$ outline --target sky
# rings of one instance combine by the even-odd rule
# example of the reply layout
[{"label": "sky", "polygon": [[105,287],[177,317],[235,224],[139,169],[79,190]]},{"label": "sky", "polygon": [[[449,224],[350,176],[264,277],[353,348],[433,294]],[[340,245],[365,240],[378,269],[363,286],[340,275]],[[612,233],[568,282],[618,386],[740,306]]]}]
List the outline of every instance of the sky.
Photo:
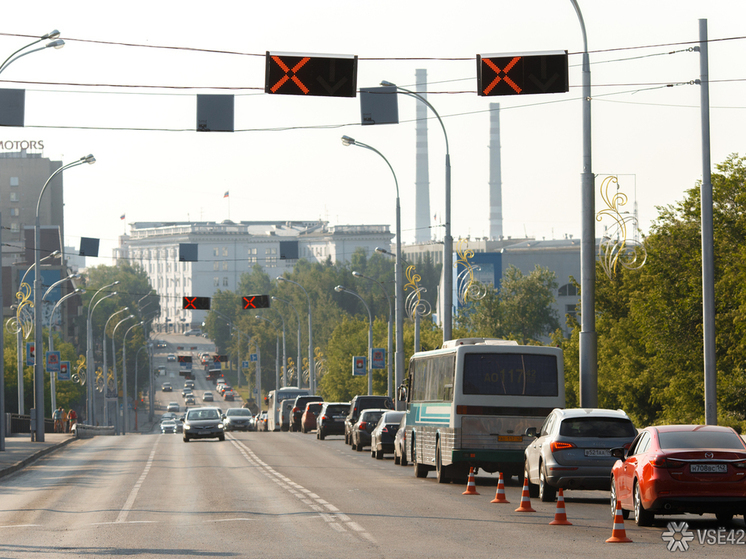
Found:
[{"label": "sky", "polygon": [[[264,93],[265,52],[358,55],[358,88],[377,87],[382,79],[413,90],[416,69],[427,69],[428,99],[442,117],[448,136],[452,169],[452,236],[479,238],[489,234],[489,124],[491,103],[500,103],[504,236],[555,239],[581,235],[580,179],[582,170],[581,71],[582,33],[571,0],[357,1],[141,1],[114,3],[80,0],[5,3],[0,28],[0,58],[56,28],[66,46],[34,53],[13,63],[0,76],[0,88],[26,88],[25,127],[0,129],[1,140],[44,141],[44,156],[66,164],[90,153],[98,162],[69,169],[64,175],[66,246],[78,246],[80,237],[101,238],[101,256],[88,264],[112,264],[111,253],[130,223],[148,221],[326,220],[332,225],[388,224],[394,232],[396,191],[390,169],[369,150],[342,146],[342,134],[377,148],[391,163],[400,187],[403,243],[412,243],[415,235],[415,99],[399,95],[399,125],[360,126],[360,99],[269,95]],[[637,210],[640,231],[648,233],[659,207],[677,203],[702,177],[700,89],[700,54],[689,50],[699,41],[699,19],[707,19],[709,42],[711,160],[714,166],[733,153],[744,153],[746,122],[746,3],[741,0],[578,0],[587,29],[592,81],[592,169],[596,176],[596,212],[604,208],[599,188],[606,175],[618,175],[620,190],[630,198],[623,211]],[[483,98],[476,94],[476,55],[543,51],[566,50],[569,54],[569,93]],[[442,239],[445,201],[445,141],[437,120],[428,120],[430,200],[433,239]],[[235,133],[196,133],[197,94],[235,94]],[[597,223],[597,237],[611,222]]]}]

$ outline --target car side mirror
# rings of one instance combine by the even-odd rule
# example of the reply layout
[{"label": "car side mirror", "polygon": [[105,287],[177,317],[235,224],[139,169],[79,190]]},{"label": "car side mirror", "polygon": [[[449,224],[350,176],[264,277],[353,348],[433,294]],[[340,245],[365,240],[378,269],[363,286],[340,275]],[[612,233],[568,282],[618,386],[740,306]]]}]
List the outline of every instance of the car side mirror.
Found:
[{"label": "car side mirror", "polygon": [[536,427],[528,427],[525,432],[525,436],[531,437],[535,437],[534,438],[538,436]]},{"label": "car side mirror", "polygon": [[612,456],[618,459],[624,460],[625,458],[625,449],[622,447],[618,448],[614,448],[610,450],[611,456]]},{"label": "car side mirror", "polygon": [[185,418],[180,418],[178,419],[182,422],[185,422]]}]

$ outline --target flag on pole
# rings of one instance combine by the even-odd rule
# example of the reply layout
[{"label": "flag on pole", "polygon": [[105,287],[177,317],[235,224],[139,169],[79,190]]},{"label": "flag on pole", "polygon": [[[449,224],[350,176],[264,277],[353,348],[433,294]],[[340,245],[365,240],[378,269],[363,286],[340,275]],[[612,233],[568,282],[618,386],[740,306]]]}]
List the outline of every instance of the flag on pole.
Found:
[{"label": "flag on pole", "polygon": [[228,198],[229,196],[229,191],[226,191],[224,195],[224,198]]},{"label": "flag on pole", "polygon": [[120,220],[124,220],[125,218],[125,214],[123,214],[120,216]]}]

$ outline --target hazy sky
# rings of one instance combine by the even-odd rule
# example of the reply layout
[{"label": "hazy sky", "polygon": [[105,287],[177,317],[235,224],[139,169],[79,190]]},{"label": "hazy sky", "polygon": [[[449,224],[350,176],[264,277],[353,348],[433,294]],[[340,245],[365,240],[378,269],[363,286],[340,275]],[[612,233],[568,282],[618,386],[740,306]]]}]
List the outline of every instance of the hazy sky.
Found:
[{"label": "hazy sky", "polygon": [[[341,145],[340,136],[349,135],[376,148],[390,160],[400,185],[404,242],[414,240],[415,100],[399,96],[400,125],[360,126],[360,99],[265,95],[264,88],[265,51],[358,55],[358,87],[376,87],[382,79],[413,88],[416,68],[427,69],[429,100],[442,116],[448,133],[452,166],[452,233],[455,239],[488,235],[489,103],[500,102],[504,233],[514,237],[559,238],[580,233],[581,114],[580,67],[583,44],[578,19],[570,0],[476,1],[321,1],[123,2],[45,1],[5,3],[0,28],[0,59],[56,27],[67,45],[23,57],[0,75],[0,87],[26,88],[26,128],[3,128],[2,140],[44,140],[44,156],[67,163],[92,152],[98,163],[68,170],[64,178],[67,245],[78,246],[80,236],[101,238],[103,256],[91,264],[109,264],[111,251],[128,222],[166,220],[327,220],[332,224],[389,224],[394,231],[395,191],[390,170],[378,156],[366,150]],[[599,187],[605,174],[620,174],[621,190],[638,202],[641,231],[647,232],[659,206],[675,203],[701,178],[700,86],[689,84],[700,76],[700,53],[687,51],[699,40],[699,18],[708,19],[713,165],[744,149],[746,120],[746,3],[742,0],[579,0],[587,28],[592,67],[593,170]],[[477,97],[475,55],[567,49],[570,63],[570,93],[537,96]],[[235,133],[196,133],[196,94],[235,93]],[[445,143],[437,120],[429,120],[431,213],[439,216],[432,236],[442,238]]]}]

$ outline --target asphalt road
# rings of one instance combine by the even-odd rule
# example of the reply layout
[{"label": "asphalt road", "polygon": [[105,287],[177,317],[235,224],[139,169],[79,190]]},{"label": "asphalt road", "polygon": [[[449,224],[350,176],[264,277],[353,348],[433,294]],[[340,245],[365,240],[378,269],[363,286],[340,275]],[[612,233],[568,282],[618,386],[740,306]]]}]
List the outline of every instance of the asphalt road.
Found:
[{"label": "asphalt road", "polygon": [[[382,461],[372,459],[369,452],[352,452],[340,436],[318,441],[313,434],[253,433],[228,433],[226,441],[206,440],[183,443],[180,435],[133,435],[76,441],[18,473],[0,480],[0,557],[98,557],[119,556],[158,557],[317,557],[321,558],[354,557],[626,557],[631,553],[652,557],[670,557],[662,537],[670,519],[663,519],[651,528],[638,528],[629,520],[624,526],[634,545],[604,544],[613,529],[607,495],[595,492],[567,492],[566,514],[574,526],[549,526],[556,506],[533,501],[534,513],[514,513],[520,501],[520,488],[514,480],[505,487],[510,504],[490,504],[495,494],[495,477],[477,477],[478,496],[464,496],[461,485],[438,485],[433,477],[416,480],[410,467],[395,466],[390,456]],[[731,557],[744,553],[738,543],[700,546],[695,539],[688,554]],[[689,517],[691,529],[718,529],[714,518]],[[744,530],[742,518],[733,527]]]}]

